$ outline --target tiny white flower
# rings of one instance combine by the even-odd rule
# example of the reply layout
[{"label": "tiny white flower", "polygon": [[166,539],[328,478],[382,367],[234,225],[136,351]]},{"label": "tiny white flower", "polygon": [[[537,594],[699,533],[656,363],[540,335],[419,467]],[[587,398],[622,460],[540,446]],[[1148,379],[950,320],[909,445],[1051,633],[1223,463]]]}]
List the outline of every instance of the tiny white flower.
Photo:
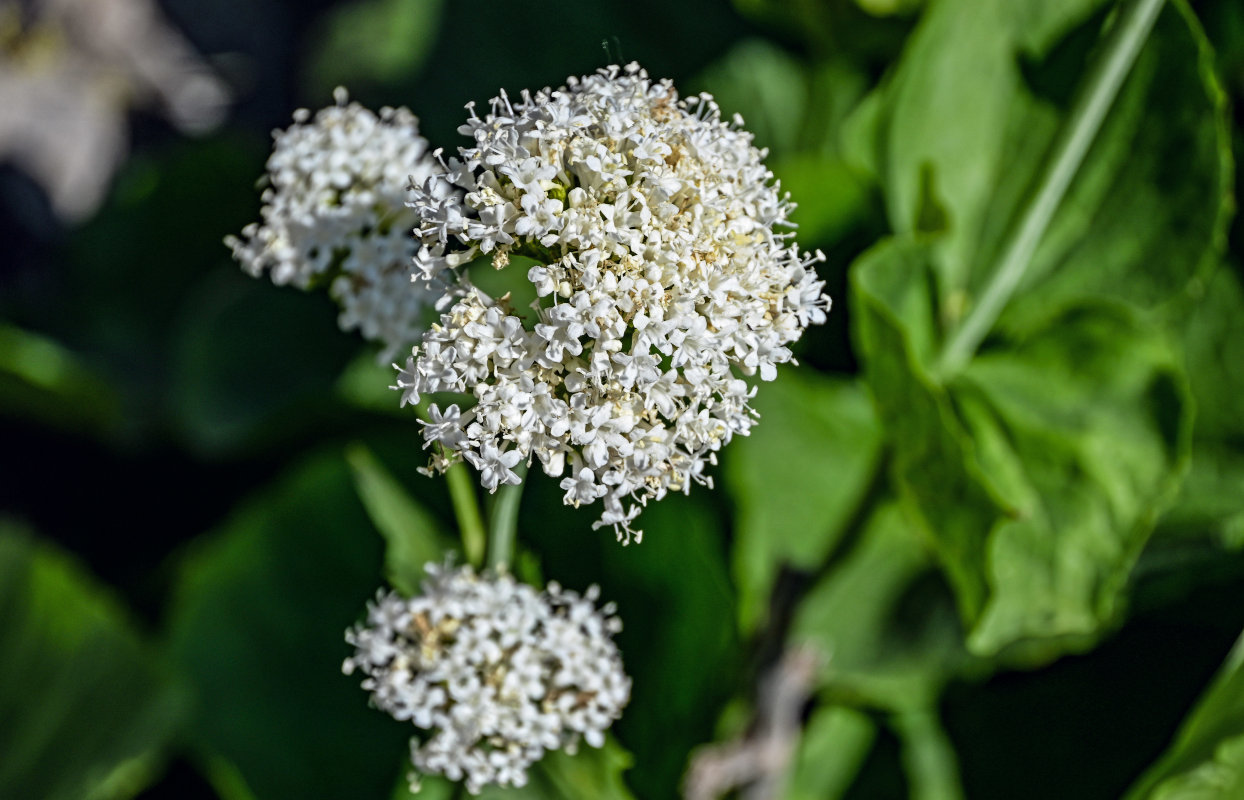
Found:
[{"label": "tiny white flower", "polygon": [[[450,199],[457,191],[439,175],[444,170],[427,151],[427,141],[419,135],[418,120],[407,108],[384,108],[377,114],[349,100],[343,90],[337,90],[337,103],[314,114],[300,109],[291,128],[274,133],[274,147],[268,163],[261,224],[247,225],[240,236],[225,239],[242,268],[256,278],[266,271],[276,284],[290,284],[305,289],[324,284],[340,307],[339,326],[344,330],[358,330],[364,337],[382,344],[381,363],[416,344],[425,327],[425,316],[441,292],[428,287],[425,281],[411,283],[411,263],[421,248],[409,231],[415,222],[435,224],[439,214],[445,231],[466,219]],[[413,182],[422,184],[421,197],[430,198],[418,211],[406,208],[408,185]]]},{"label": "tiny white flower", "polygon": [[[459,131],[472,140],[444,167],[453,192],[428,182],[412,191],[420,274],[458,281],[457,291],[398,383],[407,392],[459,391],[473,394],[472,416],[441,466],[463,458],[478,467],[489,490],[511,480],[509,466],[536,457],[549,475],[560,476],[569,459],[571,474],[560,481],[567,505],[603,503],[599,525],[612,525],[621,540],[639,539],[631,525],[645,502],[710,481],[704,468],[734,435],[746,435],[757,419],[738,373],[772,380],[807,325],[824,322],[830,303],[814,268],[824,255],[802,253],[791,243],[790,204],[739,120],[727,123],[709,95],[680,98],[669,81],[653,81],[635,64],[610,68],[513,100],[502,92],[482,118],[474,111]],[[479,253],[500,252],[493,266],[506,269],[513,254],[537,259],[525,272],[539,299],[526,323],[502,300],[493,301],[472,287],[457,267]]]},{"label": "tiny white flower", "polygon": [[354,652],[343,664],[344,673],[361,672],[374,705],[423,731],[411,740],[412,788],[418,787],[419,773],[461,780],[474,795],[487,785],[522,786],[527,782],[527,769],[549,750],[563,749],[572,752],[581,738],[593,747],[603,746],[606,729],[620,716],[629,699],[631,686],[612,636],[622,628],[611,603],[597,609],[598,588],[592,587],[582,597],[553,583],[542,593],[505,575],[476,575],[469,567],[455,568],[430,565],[420,595],[408,599],[382,591],[368,608],[366,621],[345,632]]}]

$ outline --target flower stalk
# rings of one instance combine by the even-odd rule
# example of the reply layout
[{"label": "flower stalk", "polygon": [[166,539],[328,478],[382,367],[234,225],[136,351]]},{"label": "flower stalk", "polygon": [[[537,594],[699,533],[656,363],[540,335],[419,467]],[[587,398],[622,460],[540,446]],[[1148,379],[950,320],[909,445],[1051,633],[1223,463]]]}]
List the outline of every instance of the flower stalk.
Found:
[{"label": "flower stalk", "polygon": [[[509,570],[513,558],[517,533],[517,518],[523,488],[525,484],[525,479],[522,483],[501,486],[495,495],[490,518],[488,552],[488,567],[495,571]],[[525,478],[526,465],[520,463],[515,469],[520,478]]]}]

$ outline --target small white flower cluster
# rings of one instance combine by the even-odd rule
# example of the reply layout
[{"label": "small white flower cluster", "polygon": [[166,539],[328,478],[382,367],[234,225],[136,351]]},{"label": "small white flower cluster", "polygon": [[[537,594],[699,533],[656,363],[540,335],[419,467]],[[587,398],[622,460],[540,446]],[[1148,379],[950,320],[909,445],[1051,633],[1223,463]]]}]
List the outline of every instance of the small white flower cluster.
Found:
[{"label": "small white flower cluster", "polygon": [[[754,425],[750,388],[735,373],[771,380],[808,324],[824,322],[830,303],[812,266],[824,255],[801,253],[791,240],[788,202],[738,118],[727,124],[709,95],[679,99],[669,80],[654,82],[635,64],[610,68],[512,102],[503,92],[483,119],[473,114],[460,131],[475,141],[444,165],[445,173],[413,190],[421,246],[415,261],[417,276],[449,286],[459,299],[429,332],[398,378],[404,404],[430,392],[470,393],[475,403],[468,409],[435,407],[423,434],[428,447],[438,443],[449,456],[434,456],[436,469],[462,457],[481,470],[486,489],[521,481],[512,467],[536,457],[549,475],[561,476],[567,505],[604,503],[600,525],[613,525],[620,539],[641,538],[629,525],[646,501],[711,480],[702,473],[719,448]],[[526,317],[472,287],[459,267],[484,253],[502,270],[516,254],[536,259],[526,276],[540,298]],[[462,191],[444,192],[443,178]]]},{"label": "small white flower cluster", "polygon": [[552,582],[542,594],[507,575],[476,575],[470,567],[452,568],[431,564],[420,595],[409,599],[382,591],[368,609],[367,622],[346,632],[346,639],[357,651],[342,666],[347,675],[358,669],[367,676],[362,683],[377,707],[430,733],[425,740],[411,739],[412,760],[418,772],[464,781],[472,794],[487,784],[524,786],[527,768],[551,749],[574,750],[581,738],[595,748],[603,745],[605,732],[629,700],[631,685],[611,636],[622,628],[612,603],[595,608],[599,590],[593,585],[583,597]]},{"label": "small white flower cluster", "polygon": [[417,118],[406,108],[383,108],[378,115],[349,100],[343,88],[335,93],[336,105],[319,110],[312,119],[306,108],[296,112],[290,129],[274,132],[274,149],[267,163],[267,187],[263,194],[262,222],[246,226],[242,238],[230,237],[225,240],[244,269],[256,278],[268,269],[275,284],[291,284],[304,289],[325,285],[342,309],[338,322],[343,330],[357,329],[367,338],[383,344],[382,360],[387,362],[416,342],[426,327],[424,318],[437,297],[422,285],[410,283],[411,261],[419,246],[410,233],[417,216],[406,206],[408,182],[417,180],[427,191],[449,193],[454,190],[439,176],[442,167],[428,152],[427,141],[419,135]]}]

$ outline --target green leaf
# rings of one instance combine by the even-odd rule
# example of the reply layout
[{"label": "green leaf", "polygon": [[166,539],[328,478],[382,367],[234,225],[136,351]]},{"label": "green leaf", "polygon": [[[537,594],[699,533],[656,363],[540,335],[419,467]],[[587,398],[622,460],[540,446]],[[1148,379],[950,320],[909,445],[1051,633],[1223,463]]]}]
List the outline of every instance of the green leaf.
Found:
[{"label": "green leaf", "polygon": [[872,405],[860,383],[823,377],[809,370],[784,369],[779,380],[761,386],[753,403],[761,418],[748,437],[737,438],[724,453],[723,479],[736,505],[735,538],[732,556],[742,630],[751,631],[763,624],[777,570],[784,564],[809,571],[819,567],[842,539],[848,522],[873,483],[880,454],[881,432]]},{"label": "green leaf", "polygon": [[1171,746],[1128,792],[1127,800],[1226,800],[1240,797],[1244,787],[1244,635],[1229,654],[1219,673],[1183,723]]},{"label": "green leaf", "polygon": [[899,711],[927,709],[935,700],[945,680],[971,665],[961,646],[962,633],[952,600],[941,584],[929,578],[935,574],[932,557],[897,503],[886,501],[877,506],[852,550],[837,562],[803,599],[791,626],[790,642],[812,644],[827,657],[819,679],[824,697],[852,705]]},{"label": "green leaf", "polygon": [[392,83],[406,79],[418,73],[436,42],[442,11],[442,0],[356,0],[332,10],[319,24],[315,37],[317,43],[310,50],[314,55],[307,69],[309,94],[327,99],[336,86],[352,86],[362,83]]},{"label": "green leaf", "polygon": [[111,386],[72,353],[53,340],[0,322],[0,408],[6,414],[37,420],[57,427],[98,433],[111,431],[119,425],[120,399]]},{"label": "green leaf", "polygon": [[383,797],[395,783],[397,766],[406,753],[410,728],[369,707],[357,678],[341,675],[341,664],[349,649],[343,638],[345,629],[358,619],[380,579],[381,543],[355,493],[349,468],[337,453],[311,459],[237,510],[219,530],[195,543],[183,559],[170,616],[169,648],[195,688],[199,700],[191,744],[204,760],[221,759],[234,765],[233,782],[247,787],[256,800],[293,797],[340,798]]},{"label": "green leaf", "polygon": [[1238,273],[1230,266],[1221,266],[1197,288],[1201,299],[1189,309],[1183,335],[1190,383],[1197,406],[1196,433],[1198,439],[1229,440],[1237,444],[1244,444],[1244,371],[1239,368],[1244,362],[1244,287]]},{"label": "green leaf", "polygon": [[425,575],[425,567],[428,563],[441,562],[453,546],[446,536],[441,521],[423,508],[364,445],[356,443],[346,448],[346,459],[350,466],[358,493],[373,523],[385,540],[385,576],[390,585],[407,597],[417,593]]},{"label": "green leaf", "polygon": [[[997,261],[1068,113],[1066,103],[1079,79],[1098,28],[1100,0],[1031,0],[983,6],[970,0],[932,2],[910,41],[892,81],[880,91],[882,109],[872,111],[890,221],[896,233],[939,233],[933,252],[938,319],[953,325],[974,304]],[[1184,2],[1171,2],[1163,12],[1055,214],[1001,323],[1014,332],[1030,332],[1085,297],[1114,298],[1151,307],[1182,292],[1222,246],[1230,207],[1231,160],[1224,99],[1212,69],[1212,56],[1200,27]]]},{"label": "green leaf", "polygon": [[[1228,206],[1221,95],[1207,68],[1204,37],[1182,2],[1165,10],[1080,167],[1035,246],[1031,267],[977,360],[943,375],[947,342],[997,268],[996,261],[1045,159],[1094,35],[1094,24],[1081,22],[1094,3],[1019,3],[983,8],[960,0],[931,4],[876,119],[892,225],[906,234],[872,249],[853,267],[857,339],[881,419],[895,449],[895,474],[904,499],[922,518],[955,590],[975,653],[991,654],[1013,646],[1013,656],[1039,661],[1087,644],[1117,618],[1127,575],[1187,464],[1190,410],[1184,380],[1153,319],[1128,307],[1153,306],[1198,283],[1197,272],[1220,245]],[[964,46],[943,47],[949,36]]]},{"label": "green leaf", "polygon": [[895,447],[894,474],[906,500],[923,520],[957,595],[973,651],[984,655],[1027,642],[1021,657],[1041,660],[1088,642],[1116,618],[1129,571],[1152,528],[1156,515],[1172,497],[1186,463],[1190,422],[1186,388],[1174,358],[1151,320],[1123,306],[1095,304],[1069,310],[1027,339],[999,339],[945,387],[922,366],[939,344],[931,312],[932,267],[921,244],[893,240],[876,248],[856,265],[853,281],[858,319],[858,338],[867,357],[866,374]]},{"label": "green leaf", "polygon": [[184,698],[150,648],[141,641],[117,600],[63,552],[6,525],[0,527],[0,642],[4,655],[0,662],[0,792],[0,796],[46,800],[130,797],[142,789],[156,775],[160,751],[167,743],[184,714]]}]

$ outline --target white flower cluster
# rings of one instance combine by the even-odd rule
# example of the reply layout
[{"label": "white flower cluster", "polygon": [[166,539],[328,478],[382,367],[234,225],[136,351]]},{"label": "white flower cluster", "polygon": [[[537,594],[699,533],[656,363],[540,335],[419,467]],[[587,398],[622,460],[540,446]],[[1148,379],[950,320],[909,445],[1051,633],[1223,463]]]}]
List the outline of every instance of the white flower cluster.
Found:
[{"label": "white flower cluster", "polygon": [[[738,118],[727,124],[709,95],[680,99],[669,81],[653,81],[635,64],[610,68],[512,102],[503,92],[483,119],[474,114],[460,130],[475,141],[446,163],[444,177],[462,191],[446,193],[436,177],[412,191],[422,245],[414,262],[420,278],[450,285],[460,298],[423,339],[397,380],[406,404],[429,392],[470,393],[473,406],[433,407],[424,440],[449,454],[432,460],[439,469],[462,457],[482,471],[485,488],[521,481],[512,467],[537,457],[548,474],[561,477],[567,505],[604,503],[597,526],[613,524],[620,540],[641,537],[630,526],[643,504],[673,491],[688,491],[692,481],[710,484],[703,467],[734,434],[746,434],[755,420],[748,402],[754,392],[736,373],[771,380],[808,324],[824,322],[830,303],[812,266],[824,255],[801,253],[791,240],[788,202]],[[514,254],[535,258],[526,275],[540,298],[527,315],[474,289],[458,268],[481,254],[491,254],[494,268],[504,269]]]},{"label": "white flower cluster", "polygon": [[346,639],[357,651],[342,666],[347,675],[358,669],[367,676],[362,683],[377,707],[430,733],[425,740],[411,739],[412,759],[417,771],[463,781],[473,794],[486,784],[522,786],[527,782],[526,769],[551,749],[573,750],[581,738],[594,748],[604,745],[604,734],[629,700],[631,684],[611,636],[622,628],[611,603],[595,609],[598,587],[592,586],[583,597],[552,582],[542,594],[507,575],[476,575],[470,567],[455,568],[432,565],[420,596],[407,599],[383,591],[369,608],[367,622],[346,632]]},{"label": "white flower cluster", "polygon": [[312,119],[306,108],[296,112],[290,129],[274,132],[274,149],[267,163],[267,187],[263,194],[262,222],[248,225],[241,236],[225,239],[245,271],[257,277],[267,270],[275,284],[291,284],[304,289],[326,285],[342,311],[338,321],[343,330],[359,329],[364,336],[385,346],[380,358],[386,362],[416,342],[426,326],[424,319],[436,297],[422,285],[410,283],[411,261],[419,247],[410,233],[417,217],[406,205],[408,184],[414,179],[430,193],[453,191],[439,176],[441,169],[418,131],[418,119],[406,108],[383,108],[378,115],[348,99],[344,90],[336,90],[336,105],[319,110]]}]

